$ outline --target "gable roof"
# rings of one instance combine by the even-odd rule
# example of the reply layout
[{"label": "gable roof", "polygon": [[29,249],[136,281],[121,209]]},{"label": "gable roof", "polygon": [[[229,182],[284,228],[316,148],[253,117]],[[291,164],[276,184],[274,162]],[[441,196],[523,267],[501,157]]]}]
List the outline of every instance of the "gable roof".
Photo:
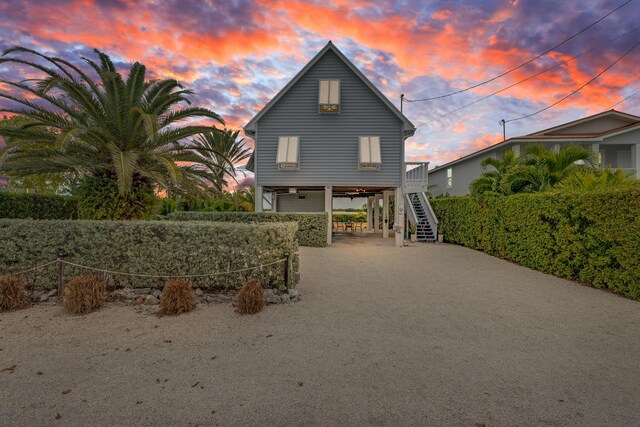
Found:
[{"label": "gable roof", "polygon": [[612,109],[569,122],[546,129],[527,135],[528,136],[546,135],[554,133],[563,129],[569,128],[577,125],[609,116],[631,124],[631,123],[640,122],[640,116],[637,116]]},{"label": "gable roof", "polygon": [[[640,129],[640,116],[638,116],[618,111],[612,109],[550,128],[523,136],[513,137],[469,154],[430,170],[429,173],[446,168],[469,159],[515,143],[538,142],[563,142],[568,140],[572,142],[598,142],[615,135],[635,130]],[[629,123],[619,127],[605,131],[589,133],[559,134],[551,134],[562,129],[598,119],[607,116],[613,116]]]},{"label": "gable roof", "polygon": [[370,90],[380,98],[383,103],[404,123],[404,131],[405,137],[412,136],[415,132],[415,127],[412,122],[397,109],[393,104],[335,45],[330,40],[325,47],[318,52],[280,91],[244,126],[245,133],[250,136],[255,136],[255,126],[258,120],[274,105],[310,70],[327,52],[332,51],[363,81]]}]

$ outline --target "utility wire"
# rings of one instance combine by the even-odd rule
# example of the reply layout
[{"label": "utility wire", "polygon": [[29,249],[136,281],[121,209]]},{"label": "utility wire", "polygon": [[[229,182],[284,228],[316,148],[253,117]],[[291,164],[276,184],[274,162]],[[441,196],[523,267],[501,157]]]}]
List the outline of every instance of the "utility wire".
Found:
[{"label": "utility wire", "polygon": [[614,108],[616,106],[620,104],[637,94],[640,93],[640,89],[639,89],[626,97],[619,101],[604,110],[610,110]]},{"label": "utility wire", "polygon": [[[472,102],[447,112],[417,126],[416,128],[420,127],[455,113],[463,109],[476,104],[482,101],[523,83],[545,73],[557,68],[574,60],[589,52],[596,50],[601,45],[585,50],[578,54],[570,58],[557,63],[553,66],[549,67],[521,80],[482,97]],[[628,36],[640,30],[640,26],[615,38],[607,41],[606,44],[609,44],[620,39]]]},{"label": "utility wire", "polygon": [[634,0],[628,0],[622,4],[594,22],[590,24],[571,36],[540,54],[517,66],[487,80],[454,92],[438,96],[411,100],[404,97],[404,101],[409,103],[427,101],[439,99],[452,96],[476,88],[494,81],[523,67],[529,64],[554,50],[568,42],[603,20],[612,14],[616,12]]},{"label": "utility wire", "polygon": [[549,109],[562,102],[577,93],[585,87],[594,81],[603,74],[611,68],[630,53],[638,46],[640,45],[640,42],[638,42],[635,44],[621,56],[595,76],[577,89],[573,91],[559,100],[533,113],[522,116],[514,119],[506,120],[506,123],[512,122],[520,120],[531,117]]}]

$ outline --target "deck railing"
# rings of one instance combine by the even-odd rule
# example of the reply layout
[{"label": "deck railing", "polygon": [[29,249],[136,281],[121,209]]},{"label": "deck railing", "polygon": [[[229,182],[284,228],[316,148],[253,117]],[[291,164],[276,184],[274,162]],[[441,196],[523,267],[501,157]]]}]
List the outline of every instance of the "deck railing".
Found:
[{"label": "deck railing", "polygon": [[426,192],[428,188],[428,168],[429,162],[404,162],[405,180],[405,184],[404,189],[405,193]]}]

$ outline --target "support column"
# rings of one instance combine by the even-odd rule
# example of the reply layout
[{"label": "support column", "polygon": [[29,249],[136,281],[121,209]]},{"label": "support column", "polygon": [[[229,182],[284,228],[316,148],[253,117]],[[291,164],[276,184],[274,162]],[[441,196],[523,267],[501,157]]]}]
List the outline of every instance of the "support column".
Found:
[{"label": "support column", "polygon": [[367,230],[369,231],[373,229],[372,206],[373,202],[373,198],[374,197],[371,196],[367,197]]},{"label": "support column", "polygon": [[255,200],[254,211],[257,212],[262,212],[263,210],[263,187],[261,186],[256,186],[255,189]]},{"label": "support column", "polygon": [[383,220],[382,224],[383,230],[383,238],[386,238],[385,239],[389,237],[389,231],[388,227],[389,221],[389,192],[384,190],[383,195],[383,214],[382,216]]},{"label": "support column", "polygon": [[405,205],[403,188],[398,186],[395,190],[395,222],[394,220],[395,228],[395,247],[403,247],[404,234],[405,212]]},{"label": "support column", "polygon": [[332,241],[332,186],[325,186],[325,211],[328,215],[327,224],[327,245],[331,245]]},{"label": "support column", "polygon": [[273,212],[277,212],[276,204],[277,202],[277,193],[276,193],[272,191],[271,194],[271,211]]},{"label": "support column", "polygon": [[373,227],[374,233],[377,233],[379,229],[380,221],[380,214],[379,205],[380,195],[376,195],[375,197],[374,195],[374,206],[373,204],[374,213],[373,218],[374,216],[374,222]]},{"label": "support column", "polygon": [[553,145],[553,152],[555,153],[559,153],[560,149],[560,144],[557,144],[557,143]]},{"label": "support column", "polygon": [[512,149],[514,153],[515,157],[519,157],[520,155],[521,149],[520,151],[520,146],[521,145],[517,144],[513,146]]},{"label": "support column", "polygon": [[600,145],[599,143],[593,143],[592,146],[592,150],[594,157],[594,166],[599,169],[601,166],[602,160],[599,149]]},{"label": "support column", "polygon": [[631,167],[635,169],[635,178],[640,179],[640,143],[636,143],[631,145]]}]

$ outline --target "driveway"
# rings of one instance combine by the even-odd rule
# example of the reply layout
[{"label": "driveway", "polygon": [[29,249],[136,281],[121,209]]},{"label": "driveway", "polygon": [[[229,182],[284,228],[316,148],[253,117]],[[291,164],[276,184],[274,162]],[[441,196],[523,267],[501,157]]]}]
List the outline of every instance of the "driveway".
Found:
[{"label": "driveway", "polygon": [[301,248],[301,301],[287,306],[269,306],[257,316],[237,316],[229,305],[210,305],[176,318],[158,318],[127,306],[112,304],[93,314],[71,317],[52,304],[0,315],[0,371],[0,425],[132,425],[477,425],[640,425],[640,304],[617,296],[537,272],[461,247],[443,244],[418,244],[402,248],[389,247],[378,240],[345,237],[329,248]]}]

